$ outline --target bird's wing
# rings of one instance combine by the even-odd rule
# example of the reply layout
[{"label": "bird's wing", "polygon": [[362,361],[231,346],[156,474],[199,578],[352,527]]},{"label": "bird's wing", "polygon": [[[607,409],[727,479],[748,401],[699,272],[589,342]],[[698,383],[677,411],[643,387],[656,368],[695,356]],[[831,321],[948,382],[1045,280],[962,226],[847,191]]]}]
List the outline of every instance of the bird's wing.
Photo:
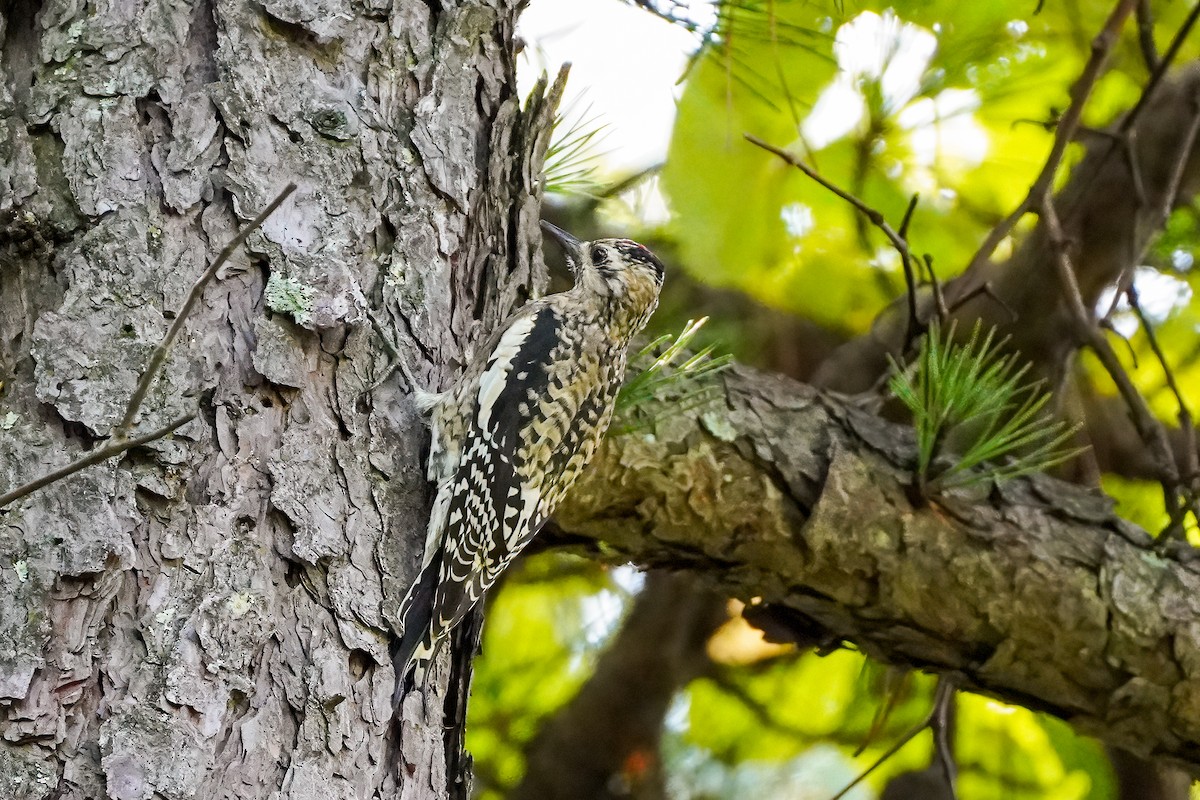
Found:
[{"label": "bird's wing", "polygon": [[456,473],[438,492],[449,497],[445,522],[443,580],[435,604],[438,620],[451,627],[480,596],[531,535],[543,488],[537,472],[553,468],[553,453],[562,445],[563,413],[553,399],[559,392],[556,364],[569,357],[561,334],[562,316],[556,307],[546,304],[514,319],[494,345],[479,379]]}]

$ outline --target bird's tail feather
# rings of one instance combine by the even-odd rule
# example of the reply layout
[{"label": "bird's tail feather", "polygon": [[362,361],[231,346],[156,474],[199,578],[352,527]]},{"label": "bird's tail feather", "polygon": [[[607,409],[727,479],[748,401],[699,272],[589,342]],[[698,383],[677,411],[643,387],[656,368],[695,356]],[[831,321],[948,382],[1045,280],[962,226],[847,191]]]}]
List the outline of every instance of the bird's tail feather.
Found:
[{"label": "bird's tail feather", "polygon": [[436,558],[426,564],[401,603],[400,616],[402,627],[401,637],[392,640],[390,652],[396,676],[396,685],[394,697],[394,706],[398,706],[405,693],[413,685],[408,678],[416,660],[430,657],[432,649],[428,636],[432,619],[434,599],[440,576],[441,558]]}]

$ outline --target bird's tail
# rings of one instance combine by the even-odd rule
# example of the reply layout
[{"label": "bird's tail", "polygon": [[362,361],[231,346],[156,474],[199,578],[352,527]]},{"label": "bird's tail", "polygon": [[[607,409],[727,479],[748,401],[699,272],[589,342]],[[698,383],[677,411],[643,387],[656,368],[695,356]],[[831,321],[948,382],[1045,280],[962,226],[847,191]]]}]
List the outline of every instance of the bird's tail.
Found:
[{"label": "bird's tail", "polygon": [[[405,693],[418,682],[423,682],[426,667],[434,648],[430,632],[435,594],[440,579],[441,559],[435,558],[425,565],[402,602],[400,609],[402,632],[399,638],[392,641],[390,652],[396,676],[396,685],[393,700],[394,707],[398,707]],[[411,682],[408,677],[410,672],[414,673]]]}]

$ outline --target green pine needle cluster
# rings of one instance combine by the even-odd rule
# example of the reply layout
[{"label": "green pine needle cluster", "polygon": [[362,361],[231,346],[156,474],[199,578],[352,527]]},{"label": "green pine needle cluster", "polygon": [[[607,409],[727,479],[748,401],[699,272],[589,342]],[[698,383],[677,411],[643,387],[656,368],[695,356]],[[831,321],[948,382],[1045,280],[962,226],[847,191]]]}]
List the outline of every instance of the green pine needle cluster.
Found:
[{"label": "green pine needle cluster", "polygon": [[599,164],[604,152],[597,149],[606,134],[607,125],[585,111],[567,128],[563,114],[556,115],[553,125],[553,135],[544,161],[544,191],[550,194],[596,197],[602,189],[599,174]]},{"label": "green pine needle cluster", "polygon": [[716,345],[710,345],[692,354],[688,354],[688,346],[709,319],[705,317],[698,320],[689,320],[678,336],[664,335],[652,341],[630,359],[631,366],[645,365],[639,373],[625,383],[616,400],[618,423],[612,427],[616,433],[628,433],[645,426],[635,424],[633,412],[640,406],[665,392],[673,392],[677,400],[671,405],[677,413],[691,410],[710,399],[712,387],[700,379],[726,368],[731,361],[731,355],[711,356]]},{"label": "green pine needle cluster", "polygon": [[[892,360],[893,374],[888,384],[892,392],[912,413],[918,441],[918,483],[924,492],[1002,481],[1044,470],[1076,456],[1085,449],[1067,447],[1079,427],[1052,420],[1044,410],[1051,396],[1036,382],[1023,382],[1030,365],[1019,363],[1018,353],[1002,353],[1004,341],[996,342],[993,329],[981,338],[978,323],[964,346],[953,344],[954,327],[944,335],[935,321],[924,338],[914,362],[902,369]],[[962,452],[942,460],[949,439],[963,448]],[[975,469],[986,462],[987,469]]]}]

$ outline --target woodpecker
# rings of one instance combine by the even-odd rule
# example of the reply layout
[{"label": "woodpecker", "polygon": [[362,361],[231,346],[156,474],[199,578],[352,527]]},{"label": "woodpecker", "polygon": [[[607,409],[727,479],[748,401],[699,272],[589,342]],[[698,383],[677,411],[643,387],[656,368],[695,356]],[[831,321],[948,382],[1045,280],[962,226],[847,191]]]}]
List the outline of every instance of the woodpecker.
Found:
[{"label": "woodpecker", "polygon": [[541,226],[561,244],[574,277],[572,289],[526,304],[504,322],[448,391],[437,393],[417,392],[416,403],[428,415],[432,432],[428,476],[438,486],[419,575],[400,605],[401,635],[390,648],[397,679],[394,702],[397,706],[409,686],[424,686],[428,668],[442,642],[541,528],[595,452],[609,424],[624,375],[630,340],[643,328],[656,307],[664,275],[663,265],[646,247],[624,238],[582,242],[547,222]]}]

